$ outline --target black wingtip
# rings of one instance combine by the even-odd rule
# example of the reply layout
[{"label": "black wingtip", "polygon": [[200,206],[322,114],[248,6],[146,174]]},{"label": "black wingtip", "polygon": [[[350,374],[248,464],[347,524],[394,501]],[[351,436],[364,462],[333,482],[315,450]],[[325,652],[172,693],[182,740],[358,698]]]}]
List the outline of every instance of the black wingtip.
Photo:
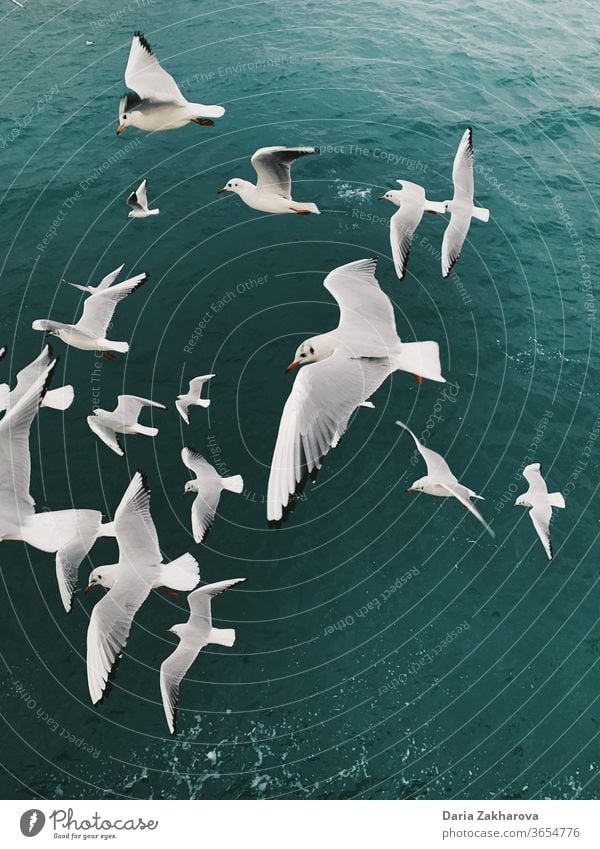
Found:
[{"label": "black wingtip", "polygon": [[135,474],[139,474],[142,482],[142,486],[144,490],[149,495],[151,491],[147,475],[145,471],[141,469],[137,469]]},{"label": "black wingtip", "polygon": [[147,50],[152,55],[152,49],[149,43],[141,31],[134,32],[134,37],[138,38],[142,47]]}]

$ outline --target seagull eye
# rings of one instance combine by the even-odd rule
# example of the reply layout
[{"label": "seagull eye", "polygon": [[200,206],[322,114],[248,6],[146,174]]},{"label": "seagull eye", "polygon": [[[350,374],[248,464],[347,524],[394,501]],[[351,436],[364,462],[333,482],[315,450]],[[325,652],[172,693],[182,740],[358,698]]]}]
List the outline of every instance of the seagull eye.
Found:
[{"label": "seagull eye", "polygon": [[314,349],[312,346],[310,349],[310,354],[313,355],[314,353]]}]

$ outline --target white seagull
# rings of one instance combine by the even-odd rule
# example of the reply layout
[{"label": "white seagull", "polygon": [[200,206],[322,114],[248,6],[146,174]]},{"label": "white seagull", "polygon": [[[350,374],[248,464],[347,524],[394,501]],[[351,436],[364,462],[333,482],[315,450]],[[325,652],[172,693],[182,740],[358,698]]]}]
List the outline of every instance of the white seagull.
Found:
[{"label": "white seagull", "polygon": [[211,603],[214,597],[224,591],[246,580],[245,578],[235,578],[207,585],[191,592],[187,598],[190,610],[190,616],[187,622],[173,626],[168,630],[179,638],[179,645],[163,662],[160,669],[160,686],[164,710],[170,732],[175,734],[175,714],[177,706],[180,683],[186,674],[199,653],[205,646],[212,644],[232,647],[235,642],[235,629],[214,628],[212,624]]},{"label": "white seagull", "polygon": [[[16,385],[12,391],[7,384],[0,384],[0,412],[5,411],[18,402],[28,388],[34,383],[40,372],[48,366],[53,358],[50,347],[46,344],[37,358],[18,372]],[[63,411],[70,407],[74,399],[74,391],[72,385],[66,385],[52,390],[47,389],[41,400],[40,406]]]},{"label": "white seagull", "polygon": [[552,515],[552,507],[564,509],[566,505],[563,495],[559,492],[548,493],[547,486],[541,474],[541,463],[534,463],[525,467],[523,475],[529,485],[528,490],[515,500],[515,505],[530,508],[530,517],[537,533],[543,545],[549,560],[553,558],[553,553],[550,539],[549,528]]},{"label": "white seagull", "polygon": [[141,397],[130,395],[119,395],[116,408],[112,411],[107,411],[100,408],[94,409],[93,414],[86,419],[91,430],[110,448],[121,457],[125,454],[118,440],[116,433],[154,437],[159,433],[158,428],[145,426],[138,423],[139,414],[144,407],[150,407],[162,409],[166,409],[165,405]]},{"label": "white seagull", "polygon": [[212,465],[205,460],[200,454],[184,446],[181,453],[182,463],[196,475],[194,479],[187,482],[184,488],[184,493],[195,492],[197,496],[193,504],[191,513],[193,537],[196,543],[201,543],[205,535],[213,523],[222,490],[227,490],[238,494],[242,493],[244,485],[242,475],[221,477]]},{"label": "white seagull", "polygon": [[[187,553],[172,561],[160,564],[161,568],[152,584],[152,590],[164,587],[174,591],[173,596],[179,591],[183,592],[193,590],[197,585],[200,579],[200,574],[197,561],[191,554]],[[100,566],[93,569],[90,573],[85,591],[87,594],[96,586],[100,586],[110,590],[114,586],[119,574],[119,563]]]},{"label": "white seagull", "polygon": [[35,503],[30,494],[30,460],[29,437],[32,422],[41,404],[47,382],[57,361],[53,360],[39,367],[39,373],[33,377],[29,386],[23,389],[18,399],[10,403],[7,413],[0,422],[0,541],[18,540],[45,552],[56,553],[56,574],[63,606],[68,613],[71,607],[71,598],[76,584],[78,567],[98,537],[114,535],[111,523],[103,525],[100,511],[75,509],[35,513]]},{"label": "white seagull", "polygon": [[[163,564],[156,530],[150,514],[150,492],[140,471],[135,473],[115,513],[114,529],[119,549],[119,562],[114,566],[110,589],[95,606],[90,617],[87,635],[87,674],[89,691],[93,703],[97,703],[102,697],[110,672],[126,644],[134,617],[154,586],[161,585],[165,574],[171,566]],[[191,582],[197,566],[189,554],[184,569]],[[183,565],[179,558],[179,571]],[[99,567],[101,575],[104,567]]]},{"label": "white seagull", "polygon": [[199,406],[204,408],[208,408],[210,404],[210,399],[203,399],[201,395],[203,385],[215,376],[213,373],[207,375],[199,376],[194,378],[189,381],[189,388],[187,394],[180,394],[175,401],[175,405],[184,422],[189,425],[188,406]]},{"label": "white seagull", "polygon": [[93,351],[100,351],[106,359],[114,359],[112,352],[126,353],[129,349],[128,342],[114,342],[105,338],[110,323],[118,302],[139,288],[149,278],[145,272],[128,280],[93,293],[84,302],[82,316],[76,324],[68,324],[47,319],[35,320],[32,325],[33,330],[44,331],[48,334],[59,338],[68,345],[82,350]]},{"label": "white seagull", "polygon": [[94,294],[110,287],[114,282],[124,267],[124,263],[103,278],[97,286],[72,283],[68,283],[68,285],[90,294]]},{"label": "white seagull", "polygon": [[474,191],[472,129],[467,127],[459,144],[453,165],[452,178],[454,186],[454,194],[453,199],[444,202],[445,211],[451,213],[451,218],[443,236],[441,263],[443,278],[448,277],[460,255],[462,247],[469,230],[472,217],[483,222],[488,222],[490,213],[488,209],[474,206]]},{"label": "white seagull", "polygon": [[147,41],[140,32],[136,32],[133,37],[125,73],[125,82],[128,88],[136,92],[137,96],[127,94],[122,97],[119,104],[119,123],[117,135],[130,125],[145,131],[160,131],[180,128],[191,122],[202,125],[214,125],[213,119],[222,117],[226,109],[219,105],[207,105],[190,102],[183,96],[173,77],[162,68]]},{"label": "white seagull", "polygon": [[323,285],[335,298],[340,309],[339,325],[335,330],[309,339],[300,345],[287,371],[308,363],[299,373],[283,411],[271,466],[267,496],[267,517],[269,521],[278,521],[306,475],[320,468],[322,459],[345,431],[352,413],[371,396],[390,374],[399,370],[440,382],[446,382],[441,373],[438,344],[434,341],[403,343],[398,336],[391,301],[381,289],[375,277],[377,259],[363,259],[337,268],[326,277]]},{"label": "white seagull", "polygon": [[399,420],[396,424],[408,432],[412,437],[427,466],[427,475],[412,484],[405,492],[423,492],[429,495],[445,497],[453,496],[480,521],[490,535],[495,539],[495,533],[485,521],[480,513],[471,502],[471,498],[483,500],[483,498],[459,482],[452,472],[443,457],[436,452],[424,446],[407,426]]},{"label": "white seagull", "polygon": [[413,235],[423,216],[425,211],[433,214],[446,212],[444,203],[427,201],[424,188],[411,182],[400,180],[396,181],[402,186],[402,190],[390,190],[377,199],[382,200],[388,200],[400,207],[390,220],[390,243],[397,277],[402,280],[405,275],[410,252]]},{"label": "white seagull", "polygon": [[305,215],[312,213],[319,214],[319,210],[315,203],[304,203],[291,200],[291,166],[296,159],[304,155],[319,153],[319,147],[299,147],[291,148],[279,146],[258,149],[251,158],[251,162],[257,174],[257,184],[238,178],[233,178],[217,193],[232,192],[238,195],[246,205],[259,211],[270,213],[294,213]]},{"label": "white seagull", "polygon": [[144,179],[135,192],[131,193],[126,201],[134,207],[128,214],[128,218],[144,218],[150,216],[159,214],[159,208],[154,208],[150,209],[148,206],[147,193],[147,179]]}]

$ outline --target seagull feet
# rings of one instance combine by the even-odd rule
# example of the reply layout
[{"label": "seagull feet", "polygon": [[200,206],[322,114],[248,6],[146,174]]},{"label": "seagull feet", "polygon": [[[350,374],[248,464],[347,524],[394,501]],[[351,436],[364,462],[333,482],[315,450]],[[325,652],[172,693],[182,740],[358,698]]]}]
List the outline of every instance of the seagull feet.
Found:
[{"label": "seagull feet", "polygon": [[111,353],[106,351],[102,353],[102,357],[107,360],[109,361],[113,361],[117,358]]},{"label": "seagull feet", "polygon": [[193,122],[199,125],[204,126],[214,126],[214,121],[208,118],[193,118],[192,121]]},{"label": "seagull feet", "polygon": [[412,375],[419,384],[422,384],[423,380],[423,377],[419,375],[415,374]]},{"label": "seagull feet", "polygon": [[175,591],[168,591],[168,589],[165,593],[166,595],[171,597],[178,598],[178,593]]},{"label": "seagull feet", "polygon": [[297,214],[302,215],[307,215],[311,214],[309,210],[292,210],[295,211]]}]

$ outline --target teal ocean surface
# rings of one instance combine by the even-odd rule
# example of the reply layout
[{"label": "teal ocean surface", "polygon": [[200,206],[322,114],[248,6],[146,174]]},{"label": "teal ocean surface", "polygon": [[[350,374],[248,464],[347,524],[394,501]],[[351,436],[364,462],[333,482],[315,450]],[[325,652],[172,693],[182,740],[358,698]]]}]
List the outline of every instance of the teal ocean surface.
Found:
[{"label": "teal ocean surface", "polygon": [[[32,430],[32,491],[40,511],[88,506],[111,517],[135,469],[144,469],[152,488],[152,511],[167,560],[190,550],[199,561],[204,582],[245,575],[248,583],[217,598],[212,609],[220,627],[236,627],[236,645],[204,650],[181,687],[178,735],[166,731],[157,671],[177,640],[165,630],[188,617],[185,598],[154,591],[137,617],[110,692],[101,704],[92,707],[86,684],[85,643],[89,614],[103,592],[77,593],[71,614],[63,613],[52,556],[10,541],[0,547],[2,610],[0,629],[1,794],[8,798],[599,798],[600,610],[598,467],[600,373],[597,346],[597,214],[600,81],[592,62],[600,33],[597,8],[569,0],[482,2],[396,0],[218,3],[213,0],[81,0],[27,0],[23,10],[4,0],[1,14],[0,235],[2,381],[10,381],[44,344],[30,322],[47,316],[69,322],[81,311],[81,293],[60,281],[95,282],[123,262],[127,276],[148,270],[149,282],[118,306],[110,338],[131,340],[130,354],[109,362],[54,341],[60,359],[52,385],[73,384],[77,398],[66,413],[42,410]],[[374,410],[361,409],[282,529],[268,528],[264,501],[270,461],[282,409],[294,380],[284,370],[301,340],[336,326],[338,309],[321,281],[336,265],[378,255],[378,280],[395,305],[399,335],[406,340],[438,340],[447,384],[419,383],[399,371],[373,396]],[[445,218],[426,215],[414,239],[407,278],[398,282],[390,256],[388,221],[394,209],[376,198],[402,178],[422,184],[434,201],[449,197],[455,149],[466,126],[474,127],[476,202],[492,210],[489,224],[474,221],[454,274],[444,281],[438,260]],[[129,45],[134,30],[141,30],[189,99],[227,107],[217,125],[147,135],[131,128],[115,136]],[[319,204],[321,216],[267,216],[216,190],[232,177],[254,178],[248,157],[260,146],[320,145],[322,151],[295,164],[295,196]],[[244,474],[244,497],[225,494],[205,544],[194,545],[180,451],[187,443],[225,472]],[[407,421],[485,501],[478,503],[497,534],[495,542],[456,501],[404,493],[426,470],[394,420]],[[157,439],[127,438],[124,460],[96,440],[85,422],[94,405],[110,408],[123,390],[167,404],[143,418],[160,429]],[[550,489],[563,491],[568,506],[553,518],[554,560],[548,562],[526,511],[511,506],[526,486],[519,473],[526,462],[540,461]],[[210,410],[193,409],[188,429],[172,404],[193,375],[213,373]],[[125,199],[146,176],[159,217],[128,221]],[[103,538],[80,569],[80,588],[93,566],[117,560],[116,542]]]}]

